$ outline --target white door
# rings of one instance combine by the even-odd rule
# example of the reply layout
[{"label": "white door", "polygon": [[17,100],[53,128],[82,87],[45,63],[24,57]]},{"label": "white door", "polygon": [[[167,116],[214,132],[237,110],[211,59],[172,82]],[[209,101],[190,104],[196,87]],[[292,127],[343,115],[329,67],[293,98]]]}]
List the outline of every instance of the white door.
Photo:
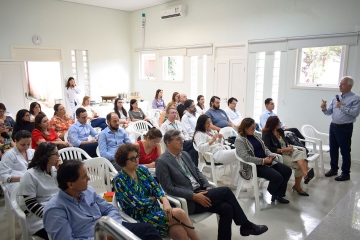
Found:
[{"label": "white door", "polygon": [[24,62],[0,62],[0,101],[6,105],[7,111],[11,112],[14,118],[15,118],[17,111],[21,109],[28,109],[27,95],[27,91],[25,73],[25,67]]},{"label": "white door", "polygon": [[219,97],[221,101],[220,104],[220,108],[224,110],[227,106],[227,102],[229,95],[229,78],[230,74],[229,61],[228,59],[220,59],[215,61],[215,79],[214,77],[215,82],[214,91],[214,95]]},{"label": "white door", "polygon": [[220,97],[221,101],[221,109],[225,109],[227,106],[227,102],[230,97],[235,97],[238,101],[237,107],[242,115],[245,116],[246,90],[246,60],[234,59],[219,59],[215,61],[215,78],[214,95]]},{"label": "white door", "polygon": [[246,103],[246,61],[244,60],[230,60],[229,89],[229,96],[232,97],[236,98],[238,100],[237,107],[235,107],[239,110],[243,117],[245,117]]}]

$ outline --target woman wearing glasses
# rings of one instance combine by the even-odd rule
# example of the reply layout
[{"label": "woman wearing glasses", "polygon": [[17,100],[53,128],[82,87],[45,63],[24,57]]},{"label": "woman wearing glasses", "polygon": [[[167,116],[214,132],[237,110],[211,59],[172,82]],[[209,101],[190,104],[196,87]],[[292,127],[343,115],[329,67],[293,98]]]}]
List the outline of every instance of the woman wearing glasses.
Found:
[{"label": "woman wearing glasses", "polygon": [[155,162],[157,159],[161,154],[161,149],[160,142],[162,138],[162,134],[160,130],[156,128],[151,128],[146,134],[144,140],[140,140],[135,143],[135,145],[139,146],[139,150],[140,154],[139,163],[144,166],[148,168],[155,168]]},{"label": "woman wearing glasses", "polygon": [[[139,148],[133,144],[125,143],[119,147],[115,155],[115,162],[123,168],[114,179],[114,183],[116,194],[116,198],[124,212],[139,222],[145,222],[153,224],[158,230],[162,237],[168,236],[173,239],[199,239],[188,217],[182,209],[178,208],[172,209],[168,200],[164,192],[150,173],[146,167],[139,165]],[[158,200],[162,202],[163,208],[160,207]]]},{"label": "woman wearing glasses", "polygon": [[18,195],[23,197],[24,205],[22,207],[26,215],[26,219],[28,227],[28,231],[29,235],[36,235],[44,239],[48,239],[47,233],[44,229],[42,215],[43,217],[43,209],[46,204],[51,198],[55,194],[59,191],[58,185],[56,180],[57,170],[59,166],[62,162],[59,158],[58,150],[55,144],[43,142],[37,148],[25,174],[21,177],[19,185]]},{"label": "woman wearing glasses", "polygon": [[0,167],[0,179],[5,185],[10,195],[11,191],[15,188],[26,171],[28,167],[28,163],[32,160],[34,154],[34,150],[30,149],[31,141],[31,132],[24,130],[20,130],[15,134],[14,138],[16,145],[11,149],[7,153],[2,159],[2,163]]},{"label": "woman wearing glasses", "polygon": [[6,130],[6,125],[4,121],[5,120],[0,119],[0,160],[1,162],[2,155],[13,147],[15,146],[15,145],[8,133],[7,128]]},{"label": "woman wearing glasses", "polygon": [[34,122],[31,122],[30,119],[30,113],[29,111],[25,109],[22,109],[18,111],[16,115],[16,119],[12,134],[12,135],[13,140],[15,135],[18,131],[22,130],[25,130],[31,133],[34,129]]},{"label": "woman wearing glasses", "polygon": [[204,114],[199,116],[195,129],[193,140],[198,148],[199,152],[211,152],[213,155],[215,161],[219,163],[234,164],[237,166],[235,171],[233,173],[231,184],[229,188],[236,189],[239,176],[239,163],[235,156],[235,149],[227,149],[223,144],[223,139],[222,134],[218,134],[218,132],[210,129],[210,117]]},{"label": "woman wearing glasses", "polygon": [[45,142],[51,142],[59,146],[59,148],[70,147],[72,145],[68,142],[62,141],[57,134],[54,129],[50,127],[50,124],[48,119],[46,115],[42,114],[38,114],[35,119],[35,128],[32,132],[32,148],[36,150],[37,146],[42,143]]},{"label": "woman wearing glasses", "polygon": [[[235,141],[236,154],[241,157],[246,162],[251,162],[256,165],[257,177],[264,178],[270,181],[267,189],[272,196],[271,200],[273,203],[276,199],[280,203],[285,204],[289,203],[289,200],[285,199],[287,184],[292,173],[291,168],[279,162],[279,155],[271,152],[265,145],[259,134],[255,133],[255,121],[251,118],[244,118],[238,128],[238,135]],[[241,170],[240,174],[244,179],[249,180],[252,176],[251,166],[247,164],[241,164]]]},{"label": "woman wearing glasses", "polygon": [[114,102],[114,112],[118,115],[119,119],[119,123],[123,125],[122,126],[124,129],[128,127],[130,122],[130,117],[129,119],[128,114],[127,112],[123,106],[124,102],[124,100],[120,98],[116,98]]}]

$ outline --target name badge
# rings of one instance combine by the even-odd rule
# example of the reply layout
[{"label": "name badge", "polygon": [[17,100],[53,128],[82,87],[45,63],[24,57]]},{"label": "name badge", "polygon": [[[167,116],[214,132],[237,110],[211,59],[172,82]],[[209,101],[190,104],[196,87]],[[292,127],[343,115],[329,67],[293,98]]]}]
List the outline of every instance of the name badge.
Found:
[{"label": "name badge", "polygon": [[225,116],[222,112],[222,116],[225,117]]}]

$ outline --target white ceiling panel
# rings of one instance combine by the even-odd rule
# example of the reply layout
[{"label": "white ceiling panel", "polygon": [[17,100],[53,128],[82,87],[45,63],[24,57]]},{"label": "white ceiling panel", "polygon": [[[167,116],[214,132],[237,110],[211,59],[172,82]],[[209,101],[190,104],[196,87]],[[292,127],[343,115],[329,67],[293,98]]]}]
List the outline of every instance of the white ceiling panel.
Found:
[{"label": "white ceiling panel", "polygon": [[173,0],[100,0],[102,1],[96,0],[61,0],[64,1],[76,3],[95,6],[114,9],[126,11],[133,11],[162,4],[165,3],[175,1]]}]

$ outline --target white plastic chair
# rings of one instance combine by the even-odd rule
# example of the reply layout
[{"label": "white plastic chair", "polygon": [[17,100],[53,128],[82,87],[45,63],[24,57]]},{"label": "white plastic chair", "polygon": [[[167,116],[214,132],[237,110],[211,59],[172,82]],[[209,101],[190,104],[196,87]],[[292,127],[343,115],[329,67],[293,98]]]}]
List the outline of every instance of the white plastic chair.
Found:
[{"label": "white plastic chair", "polygon": [[140,120],[135,122],[130,126],[132,127],[132,131],[135,133],[136,139],[140,136],[142,140],[144,139],[143,134],[144,132],[149,130],[149,126],[150,128],[154,127],[146,121]]},{"label": "white plastic chair", "polygon": [[90,159],[91,158],[83,149],[75,147],[66,147],[68,148],[63,148],[59,150],[60,159],[63,161],[65,160],[74,159],[72,160],[77,159],[81,160],[82,159],[82,155],[84,155],[86,159]]},{"label": "white plastic chair", "polygon": [[30,236],[28,232],[28,230],[25,213],[23,211],[19,206],[17,200],[17,196],[19,185],[17,185],[13,190],[10,197],[11,201],[11,207],[19,223],[21,229],[22,237],[21,239],[24,240],[38,240],[43,239],[39,237],[34,235]]},{"label": "white plastic chair", "polygon": [[3,193],[4,191],[5,204],[5,208],[8,221],[9,227],[9,235],[10,239],[15,239],[15,221],[14,214],[12,209],[11,204],[10,194],[5,186],[2,183]]},{"label": "white plastic chair", "polygon": [[[313,163],[315,170],[315,177],[319,177],[318,158],[319,160],[320,155],[317,153],[315,153],[311,156],[306,158],[307,161],[308,159],[308,161]],[[293,147],[299,150],[307,152],[306,151],[306,149],[302,147],[296,146]],[[324,174],[323,170],[322,169],[322,174]],[[315,144],[315,143],[316,142],[312,143]],[[299,140],[301,140],[300,138]]]},{"label": "white plastic chair", "polygon": [[122,218],[124,220],[127,222],[132,223],[137,223],[137,221],[122,211],[121,207],[117,201],[116,198],[115,193],[112,200],[112,205],[116,207],[119,211]]},{"label": "white plastic chair", "polygon": [[[230,127],[224,127],[226,128],[222,128],[218,133],[223,135],[223,139],[226,140],[230,137],[231,137],[235,136],[234,137],[238,136],[238,134],[234,128]],[[224,166],[224,176],[226,171],[227,166],[230,166],[230,164],[228,164]],[[232,175],[234,170],[235,172],[236,168],[236,166],[235,168],[232,168]],[[225,143],[226,145],[226,142]]]},{"label": "white plastic chair", "polygon": [[93,158],[84,160],[83,162],[85,166],[87,169],[88,174],[90,178],[89,182],[88,182],[101,197],[104,193],[112,191],[111,186],[111,178],[117,174],[118,173],[117,171],[111,163],[106,159],[102,157],[96,157],[98,158]]},{"label": "white plastic chair", "polygon": [[[216,170],[224,167],[224,165],[215,165],[216,162],[215,161],[212,153],[208,152],[200,152],[195,143],[193,143],[193,145],[194,149],[198,152],[199,158],[199,170],[202,171],[204,167],[205,168],[210,168],[211,170],[212,179],[215,185],[217,185],[217,181]],[[211,163],[210,165],[207,165],[204,159]]]},{"label": "white plastic chair", "polygon": [[[183,209],[188,216],[192,223],[198,223],[211,216],[214,213],[208,212],[206,212],[198,214],[193,214],[189,215],[188,212],[187,202],[185,198],[178,197],[167,194],[167,199],[168,197],[169,202],[173,203],[176,207]],[[211,184],[213,188],[216,188],[217,186],[215,183],[211,182],[209,182],[210,186]],[[217,221],[219,221],[219,217],[220,216],[216,215],[217,219]]]},{"label": "white plastic chair", "polygon": [[[254,187],[255,205],[255,212],[257,212],[261,211],[260,201],[259,198],[259,188],[261,185],[261,183],[267,181],[267,180],[263,178],[257,177],[257,171],[256,166],[254,163],[250,162],[246,162],[239,156],[238,156],[236,152],[235,155],[236,157],[241,163],[250,165],[252,169],[252,176],[253,174],[251,181]],[[241,176],[239,179],[239,180],[235,195],[237,199],[239,197],[240,191],[244,180]],[[259,180],[259,184],[258,182]]]},{"label": "white plastic chair", "polygon": [[149,112],[149,118],[153,121],[151,121],[154,126],[154,127],[159,128],[159,120],[162,110],[156,109],[151,109]]},{"label": "white plastic chair", "polygon": [[96,151],[97,156],[100,157],[101,157],[99,149],[99,146],[97,146]]},{"label": "white plastic chair", "polygon": [[[328,141],[329,137],[329,134],[318,132],[313,126],[309,125],[303,125],[301,129],[301,131],[306,140],[310,140],[310,142],[305,145],[308,149],[311,149],[314,153],[318,153],[320,156],[321,170],[323,175],[325,173],[324,166],[324,159],[323,155],[324,153],[328,153],[330,150],[330,148],[328,144],[323,144],[323,141],[319,138],[322,137],[326,137]],[[316,145],[311,144],[311,141],[315,141]]]}]

